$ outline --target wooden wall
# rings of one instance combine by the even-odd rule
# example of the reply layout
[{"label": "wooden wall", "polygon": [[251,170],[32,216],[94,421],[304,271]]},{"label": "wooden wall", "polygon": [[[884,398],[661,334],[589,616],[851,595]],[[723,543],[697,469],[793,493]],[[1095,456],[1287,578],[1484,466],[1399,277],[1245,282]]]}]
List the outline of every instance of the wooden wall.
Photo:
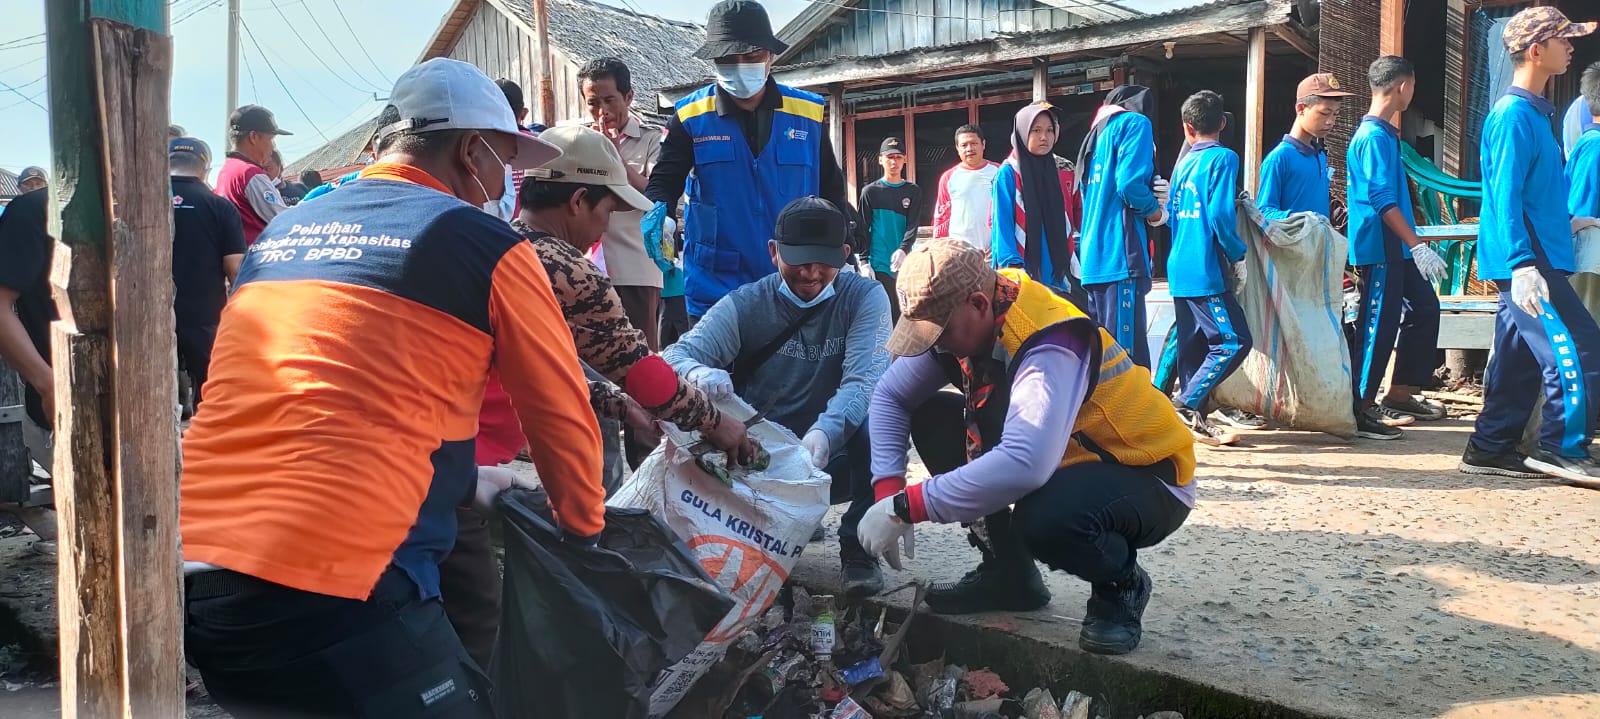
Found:
[{"label": "wooden wall", "polygon": [[[525,101],[530,111],[528,122],[536,122],[540,116],[537,70],[536,38],[490,4],[481,3],[447,57],[476,65],[492,78],[508,78],[518,83],[523,89]],[[557,121],[587,117],[587,111],[580,95],[577,76],[580,66],[552,47],[552,71]]]},{"label": "wooden wall", "polygon": [[920,48],[991,38],[1002,32],[1027,32],[1084,24],[1083,18],[1063,10],[1046,7],[1034,0],[863,0],[839,19],[842,24],[827,31],[784,63],[795,64],[844,56],[873,56]]}]

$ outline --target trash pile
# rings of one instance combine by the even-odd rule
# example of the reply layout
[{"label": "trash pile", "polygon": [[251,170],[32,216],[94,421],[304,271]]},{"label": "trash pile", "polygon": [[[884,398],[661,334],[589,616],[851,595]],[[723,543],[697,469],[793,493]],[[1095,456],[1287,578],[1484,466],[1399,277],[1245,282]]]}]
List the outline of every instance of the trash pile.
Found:
[{"label": "trash pile", "polygon": [[[1058,702],[1048,689],[1016,691],[992,671],[946,664],[942,657],[923,663],[912,663],[903,654],[905,639],[926,591],[923,585],[909,584],[888,593],[912,589],[917,592],[904,624],[890,622],[885,609],[874,610],[864,605],[839,606],[832,595],[810,595],[804,588],[787,584],[772,607],[751,627],[730,644],[723,660],[712,666],[668,717],[681,719],[1103,719],[1105,710],[1089,696],[1073,691]],[[1143,719],[1184,719],[1178,712],[1158,712]]]}]

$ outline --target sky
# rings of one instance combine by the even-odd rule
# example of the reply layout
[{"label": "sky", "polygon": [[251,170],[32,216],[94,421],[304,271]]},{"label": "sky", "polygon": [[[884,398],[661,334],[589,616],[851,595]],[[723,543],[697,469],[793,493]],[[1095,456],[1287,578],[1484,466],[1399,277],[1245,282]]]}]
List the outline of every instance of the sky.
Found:
[{"label": "sky", "polygon": [[[244,62],[239,80],[239,104],[260,103],[273,111],[281,127],[296,134],[279,138],[278,147],[289,163],[377,113],[395,78],[415,61],[453,1],[449,0],[241,0],[244,31],[241,41]],[[38,35],[44,32],[43,0],[4,0],[6,21],[0,31],[0,110],[5,110],[0,142],[0,166],[13,172],[34,164],[51,171],[48,114],[41,106],[48,107],[45,47]],[[215,157],[223,153],[226,118],[226,2],[222,0],[169,0],[169,14],[175,46],[171,120],[211,145]],[[651,12],[675,19],[702,22],[715,0],[597,0],[616,6],[649,7]],[[807,0],[765,0],[776,31],[807,5]],[[1152,13],[1192,3],[1196,0],[1136,0],[1122,4]]]}]

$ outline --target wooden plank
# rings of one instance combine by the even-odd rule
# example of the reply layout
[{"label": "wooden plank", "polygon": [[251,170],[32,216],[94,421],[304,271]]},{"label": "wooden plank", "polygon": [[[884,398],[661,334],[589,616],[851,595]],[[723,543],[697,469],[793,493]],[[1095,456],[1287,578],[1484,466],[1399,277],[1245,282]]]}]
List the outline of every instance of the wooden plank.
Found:
[{"label": "wooden plank", "polygon": [[[1032,96],[1031,90],[984,97],[971,100],[963,100],[940,103],[918,104],[915,108],[916,112],[932,112],[966,108],[970,105],[973,107],[1029,100]],[[887,117],[897,117],[905,112],[900,108],[851,113],[853,119],[877,119]],[[976,114],[969,111],[969,115]]]},{"label": "wooden plank", "polygon": [[906,166],[904,172],[905,178],[914,183],[916,178],[915,123],[914,112],[908,109],[904,113],[904,136],[906,159]]},{"label": "wooden plank", "polygon": [[1304,36],[1296,26],[1288,23],[1284,23],[1271,26],[1273,34],[1301,54],[1313,60],[1317,59],[1317,51],[1314,41]]},{"label": "wooden plank", "polygon": [[1379,51],[1380,55],[1404,55],[1404,33],[1406,0],[1380,0],[1380,6]]},{"label": "wooden plank", "polygon": [[1049,94],[1049,63],[1046,58],[1036,57],[1031,60],[1032,74],[1032,100],[1037,103],[1048,100]]},{"label": "wooden plank", "polygon": [[844,168],[846,172],[848,197],[852,200],[858,197],[858,163],[856,159],[856,142],[855,117],[846,117],[845,122],[845,154],[846,162]]},{"label": "wooden plank", "polygon": [[22,502],[28,499],[30,479],[32,471],[32,459],[24,439],[23,424],[26,420],[24,384],[19,374],[0,359],[0,502]]},{"label": "wooden plank", "polygon": [[966,106],[968,117],[968,123],[977,127],[980,123],[979,102],[976,100],[968,100]]},{"label": "wooden plank", "polygon": [[1449,0],[1446,10],[1444,38],[1445,46],[1445,71],[1443,98],[1443,140],[1441,150],[1442,160],[1440,167],[1443,171],[1457,177],[1464,177],[1466,113],[1465,100],[1468,95],[1467,78],[1467,46],[1469,39],[1466,0]]},{"label": "wooden plank", "polygon": [[1244,117],[1244,131],[1245,145],[1244,172],[1246,189],[1254,196],[1259,190],[1259,171],[1264,155],[1265,120],[1266,58],[1266,38],[1267,32],[1265,28],[1254,28],[1250,31],[1246,75],[1246,97]]},{"label": "wooden plank", "polygon": [[842,84],[836,83],[829,86],[827,111],[829,124],[829,136],[835,156],[841,168],[844,166],[844,117],[845,113],[843,100],[844,90]]}]

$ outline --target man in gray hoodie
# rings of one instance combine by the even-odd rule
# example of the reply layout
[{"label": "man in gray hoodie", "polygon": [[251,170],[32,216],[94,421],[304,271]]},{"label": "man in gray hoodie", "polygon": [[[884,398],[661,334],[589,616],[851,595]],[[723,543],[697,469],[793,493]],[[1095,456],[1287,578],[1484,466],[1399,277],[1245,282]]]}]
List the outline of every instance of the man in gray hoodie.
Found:
[{"label": "man in gray hoodie", "polygon": [[714,398],[736,394],[754,407],[767,409],[767,418],[800,435],[816,466],[831,474],[833,502],[851,501],[839,529],[844,590],[848,595],[867,596],[882,590],[884,580],[875,558],[863,551],[856,538],[856,525],[873,500],[869,442],[865,424],[873,390],[890,361],[885,347],[891,327],[888,297],[879,283],[851,272],[840,273],[850,254],[845,215],[830,202],[813,196],[793,200],[778,216],[769,251],[778,272],[738,288],[716,303],[690,332],[662,352],[664,359],[682,376]]}]

